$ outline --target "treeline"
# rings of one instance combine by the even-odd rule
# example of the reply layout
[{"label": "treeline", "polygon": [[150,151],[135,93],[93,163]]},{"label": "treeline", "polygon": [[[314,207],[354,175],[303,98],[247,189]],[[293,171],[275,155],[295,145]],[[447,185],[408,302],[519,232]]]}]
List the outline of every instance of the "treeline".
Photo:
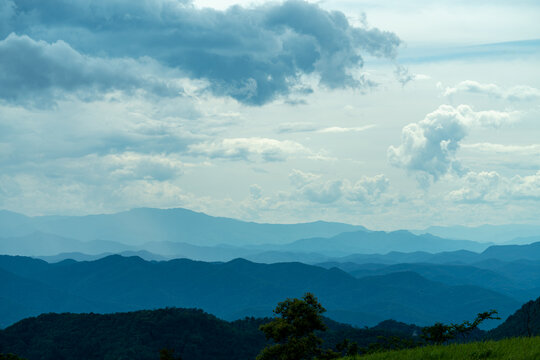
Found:
[{"label": "treeline", "polygon": [[397,349],[416,347],[434,343],[465,342],[475,340],[540,335],[540,299],[526,303],[500,326],[487,333],[476,328],[483,321],[497,317],[495,310],[482,313],[473,321],[454,324],[437,323],[423,328],[390,320],[385,321],[372,328],[358,328],[321,317],[325,310],[313,295],[307,294],[301,299],[288,299],[278,304],[275,318],[249,318],[228,322],[197,309],[170,308],[110,314],[95,314],[51,313],[25,319],[5,329],[0,331],[0,360],[13,360],[18,358],[6,355],[12,353],[29,360],[122,359],[200,360],[211,359],[235,360],[254,359],[259,354],[260,359],[273,359],[278,352],[290,353],[293,349],[309,356],[298,359],[333,359],[342,355],[362,354]]},{"label": "treeline", "polygon": [[[110,314],[74,314],[70,313],[58,314],[51,313],[25,319],[0,332],[0,353],[13,353],[30,360],[113,359],[118,360],[159,359],[161,349],[174,350],[175,356],[180,356],[182,360],[237,360],[253,359],[269,343],[259,328],[263,324],[268,323],[272,319],[248,318],[231,322],[223,321],[198,309],[166,308],[162,309]],[[392,321],[384,322],[381,326],[360,329],[324,318],[327,330],[319,334],[328,348],[335,348],[344,338],[363,346],[394,336],[411,340],[419,331],[418,327]]]}]

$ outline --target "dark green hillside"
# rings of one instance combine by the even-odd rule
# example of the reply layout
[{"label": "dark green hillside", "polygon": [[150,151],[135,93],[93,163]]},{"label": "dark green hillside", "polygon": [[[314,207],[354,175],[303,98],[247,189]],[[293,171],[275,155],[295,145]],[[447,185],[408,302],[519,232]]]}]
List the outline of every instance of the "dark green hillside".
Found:
[{"label": "dark green hillside", "polygon": [[[69,360],[116,359],[143,360],[159,358],[159,350],[165,348],[174,349],[176,354],[181,356],[183,360],[236,360],[253,359],[266,344],[265,336],[259,329],[259,325],[270,320],[250,318],[231,322],[221,320],[200,310],[190,309],[167,308],[158,310],[103,315],[93,314],[45,314],[38,317],[25,319],[0,332],[0,353],[12,352],[32,360],[62,359]],[[358,329],[326,319],[328,330],[322,334],[326,347],[333,348],[345,338],[358,342],[362,347],[378,341],[380,336],[388,337],[393,335],[410,339],[413,332],[419,330],[415,326],[389,322],[380,328],[366,329]]]},{"label": "dark green hillside", "polygon": [[525,304],[512,315],[507,318],[504,323],[489,332],[487,336],[493,339],[500,339],[508,337],[527,336],[540,336],[540,297],[534,301],[530,301]]},{"label": "dark green hillside", "polygon": [[0,333],[0,352],[13,352],[30,360],[37,359],[78,359],[158,359],[160,350],[164,348],[174,349],[185,360],[194,359],[223,359],[240,360],[253,358],[265,343],[265,339],[257,330],[261,320],[249,320],[236,324],[228,323],[198,310],[178,309],[164,309],[160,310],[103,315],[93,314],[47,314],[23,320]]}]

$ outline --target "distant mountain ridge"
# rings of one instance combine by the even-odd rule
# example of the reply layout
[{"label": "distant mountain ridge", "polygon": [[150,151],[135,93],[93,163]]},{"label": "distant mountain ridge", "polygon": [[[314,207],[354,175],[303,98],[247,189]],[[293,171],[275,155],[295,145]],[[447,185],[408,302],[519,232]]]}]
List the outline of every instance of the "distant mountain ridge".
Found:
[{"label": "distant mountain ridge", "polygon": [[523,244],[524,238],[535,237],[540,237],[540,225],[520,224],[494,225],[489,224],[474,227],[460,226],[432,226],[422,230],[410,230],[416,234],[423,234],[427,233],[449,239],[468,240],[482,242],[491,242],[501,244],[513,242],[516,238],[520,238]]},{"label": "distant mountain ridge", "polygon": [[540,242],[522,245],[493,245],[488,247],[482,252],[476,252],[464,250],[448,251],[433,253],[423,251],[405,252],[393,251],[386,254],[354,254],[339,258],[335,258],[334,261],[341,262],[364,263],[380,263],[384,264],[407,263],[416,263],[420,262],[427,263],[463,263],[465,264],[491,260],[511,261],[520,260],[540,261]]},{"label": "distant mountain ridge", "polygon": [[[362,264],[367,263],[392,264],[405,263],[469,264],[492,260],[511,261],[523,260],[532,261],[540,261],[540,242],[526,245],[493,245],[481,252],[462,250],[435,252],[416,251],[418,247],[430,248],[434,251],[438,248],[449,248],[460,247],[460,241],[442,239],[431,236],[417,236],[409,233],[407,237],[395,236],[404,232],[354,232],[341,234],[331,238],[317,238],[300,240],[292,243],[279,245],[258,245],[246,247],[221,245],[213,246],[201,246],[177,242],[151,242],[136,246],[122,244],[117,242],[98,240],[85,242],[42,233],[35,233],[22,237],[0,238],[0,254],[32,256],[55,262],[70,258],[78,260],[94,260],[111,254],[138,255],[148,260],[161,260],[177,258],[187,258],[204,261],[228,261],[240,257],[256,262],[269,263],[298,261],[310,264],[329,262]],[[471,247],[485,248],[485,244],[472,243]],[[403,250],[386,252],[393,247]],[[357,251],[365,251],[370,253],[362,254]]]},{"label": "distant mountain ridge", "polygon": [[527,262],[523,261],[509,262],[501,262],[497,260],[483,263],[463,264],[408,263],[390,264],[382,264],[368,263],[364,264],[331,262],[318,264],[326,268],[337,267],[358,278],[409,271],[414,272],[429,280],[443,283],[449,285],[472,285],[479,286],[499,292],[522,301],[527,301],[540,295],[540,262]]},{"label": "distant mountain ridge", "polygon": [[426,252],[434,252],[453,251],[465,249],[471,251],[484,251],[489,245],[489,244],[463,240],[450,240],[427,234],[417,235],[405,230],[391,232],[375,231],[368,231],[345,232],[329,238],[321,238],[301,239],[279,248],[290,251],[305,252],[317,252],[337,256],[347,254],[385,254],[393,251],[400,252],[412,252],[421,249]]},{"label": "distant mountain ridge", "polygon": [[367,230],[363,227],[346,224],[319,221],[310,223],[290,224],[263,224],[220,217],[215,217],[181,208],[165,209],[140,208],[114,214],[75,216],[52,216],[30,217],[6,211],[0,211],[0,237],[19,237],[37,232],[41,232],[82,241],[105,240],[115,241],[129,245],[139,245],[144,243],[161,241],[182,242],[200,245],[217,245],[221,244],[242,245],[273,243],[285,243],[304,238],[333,236],[348,231]]}]

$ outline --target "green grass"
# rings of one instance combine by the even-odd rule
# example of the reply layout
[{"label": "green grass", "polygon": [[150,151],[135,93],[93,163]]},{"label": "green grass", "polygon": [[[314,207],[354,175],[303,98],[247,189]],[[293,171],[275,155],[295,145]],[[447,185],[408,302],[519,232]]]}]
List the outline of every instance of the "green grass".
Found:
[{"label": "green grass", "polygon": [[457,344],[434,346],[429,346],[406,350],[385,352],[362,356],[342,358],[342,360],[417,360],[445,360],[464,359],[479,360],[483,359],[512,360],[540,360],[540,337],[533,337],[531,338],[515,338],[498,341],[493,341],[479,342],[467,344]]}]

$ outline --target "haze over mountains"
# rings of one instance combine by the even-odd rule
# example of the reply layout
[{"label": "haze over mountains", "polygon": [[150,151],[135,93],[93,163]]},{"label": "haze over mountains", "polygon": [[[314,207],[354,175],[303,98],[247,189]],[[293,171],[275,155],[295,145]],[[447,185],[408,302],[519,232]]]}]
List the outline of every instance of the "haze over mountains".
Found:
[{"label": "haze over mountains", "polygon": [[[506,251],[496,254],[490,254],[498,248],[490,248],[487,254],[483,252],[494,243],[468,240],[451,240],[429,234],[415,234],[406,230],[388,232],[368,230],[364,227],[338,223],[318,222],[299,224],[263,224],[210,216],[184,209],[155,209],[143,208],[115,214],[82,216],[54,216],[30,217],[6,211],[0,211],[0,254],[51,257],[60,260],[73,256],[79,259],[91,259],[117,253],[129,255],[139,254],[146,259],[160,259],[182,257],[207,261],[227,261],[240,257],[258,262],[297,261],[315,263],[333,260],[348,261],[347,256],[356,256],[353,261],[398,262],[423,261],[435,262],[454,261],[474,262],[487,258],[507,257]],[[509,227],[521,235],[540,234],[534,232],[535,226],[514,225]],[[525,238],[517,238],[516,243],[523,243]],[[526,258],[535,259],[534,251]],[[472,228],[471,233],[478,232],[476,228]],[[538,238],[530,237],[531,243]],[[460,228],[462,234],[466,231]],[[481,241],[490,239],[485,237]]]},{"label": "haze over mountains", "polygon": [[411,230],[416,234],[422,234],[427,233],[441,237],[452,239],[468,240],[484,242],[523,244],[540,241],[540,226],[523,224],[519,225],[515,224],[507,225],[484,225],[475,227],[455,226],[449,226],[445,227],[437,226],[432,226],[422,230]]},{"label": "haze over mountains", "polygon": [[247,245],[271,243],[285,243],[304,238],[319,236],[333,236],[346,231],[364,230],[364,227],[338,223],[319,222],[298,224],[262,224],[212,216],[180,208],[170,209],[159,209],[141,208],[114,214],[79,216],[53,216],[31,217],[0,210],[0,237],[16,237],[30,234],[34,232],[41,232],[84,241],[101,240],[112,240],[129,245],[138,245],[149,242],[159,241],[186,242],[204,246],[224,244],[235,245]]},{"label": "haze over mountains", "polygon": [[[269,316],[276,303],[287,297],[298,297],[309,291],[315,293],[328,310],[328,316],[335,320],[360,326],[371,326],[388,318],[424,326],[436,321],[457,322],[473,318],[476,313],[495,308],[503,319],[523,303],[540,295],[540,242],[524,245],[496,245],[488,242],[448,239],[430,234],[416,234],[405,230],[388,232],[369,230],[361,226],[322,222],[299,224],[260,224],[210,216],[183,209],[137,209],[111,215],[30,217],[0,210],[0,264],[0,305],[0,326],[6,326],[25,317],[46,312],[91,312],[104,313],[174,306],[200,308],[223,319],[232,320],[248,316]],[[522,235],[533,228],[524,226]]]}]

